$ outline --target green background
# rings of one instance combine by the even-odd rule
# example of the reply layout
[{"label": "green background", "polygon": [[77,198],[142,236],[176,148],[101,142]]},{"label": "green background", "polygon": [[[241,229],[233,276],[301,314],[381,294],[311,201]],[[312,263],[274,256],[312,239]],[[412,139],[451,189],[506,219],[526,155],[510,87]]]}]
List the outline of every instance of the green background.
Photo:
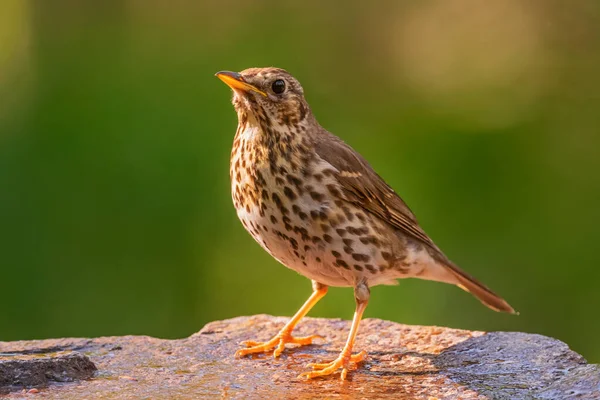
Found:
[{"label": "green background", "polygon": [[[361,152],[414,210],[425,230],[453,260],[503,295],[521,313],[520,317],[494,313],[454,286],[406,279],[396,287],[374,287],[366,315],[410,324],[439,325],[481,330],[516,330],[556,336],[594,362],[600,362],[600,243],[600,4],[596,1],[458,1],[348,2],[184,1],[44,1],[4,0],[0,8],[0,340],[77,336],[141,334],[172,338],[190,335],[212,320],[259,313],[292,315],[310,293],[310,282],[271,259],[240,226],[230,200],[227,161],[236,125],[230,90],[212,75],[217,71],[272,65],[289,69],[303,84],[307,98],[321,123]],[[310,315],[350,318],[355,307],[351,289],[333,289]]]}]

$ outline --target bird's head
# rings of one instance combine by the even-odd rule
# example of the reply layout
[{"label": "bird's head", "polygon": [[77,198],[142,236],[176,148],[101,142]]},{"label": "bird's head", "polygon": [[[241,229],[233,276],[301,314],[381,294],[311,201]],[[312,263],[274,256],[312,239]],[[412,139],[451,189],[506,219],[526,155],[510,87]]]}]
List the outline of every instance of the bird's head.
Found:
[{"label": "bird's head", "polygon": [[220,71],[215,75],[234,90],[233,102],[241,124],[245,120],[255,121],[268,127],[275,125],[283,127],[296,127],[301,125],[311,117],[310,109],[305,99],[303,90],[299,82],[285,70],[277,68],[250,68],[240,72]]}]

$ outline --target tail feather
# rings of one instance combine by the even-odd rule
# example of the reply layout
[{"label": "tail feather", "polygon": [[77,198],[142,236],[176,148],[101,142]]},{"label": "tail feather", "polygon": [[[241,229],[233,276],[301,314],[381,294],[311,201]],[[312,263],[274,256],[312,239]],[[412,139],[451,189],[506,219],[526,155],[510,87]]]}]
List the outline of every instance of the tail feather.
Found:
[{"label": "tail feather", "polygon": [[457,266],[450,262],[446,262],[445,265],[448,269],[455,277],[457,281],[456,285],[462,289],[472,294],[485,305],[494,311],[510,313],[511,314],[518,314],[506,301],[480,282],[462,270]]}]

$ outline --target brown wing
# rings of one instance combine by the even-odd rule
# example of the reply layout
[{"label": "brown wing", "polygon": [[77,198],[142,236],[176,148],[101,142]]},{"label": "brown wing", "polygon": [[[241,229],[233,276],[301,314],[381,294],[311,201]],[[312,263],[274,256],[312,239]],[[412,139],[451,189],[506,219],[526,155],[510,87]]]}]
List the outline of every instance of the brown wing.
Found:
[{"label": "brown wing", "polygon": [[484,285],[449,261],[419,226],[415,216],[405,203],[394,191],[371,167],[366,160],[341,140],[325,130],[316,141],[316,153],[339,171],[338,178],[347,201],[351,202],[384,220],[403,233],[425,244],[435,251],[440,260],[456,278],[455,284],[474,295],[484,304],[493,310],[511,313],[516,313],[514,309],[504,300]]},{"label": "brown wing", "polygon": [[394,191],[372,168],[365,159],[340,139],[325,130],[316,141],[316,153],[323,159],[328,162],[339,171],[338,178],[347,200],[376,215],[399,230],[436,250],[441,253],[437,247],[421,228],[412,212],[404,202]]}]

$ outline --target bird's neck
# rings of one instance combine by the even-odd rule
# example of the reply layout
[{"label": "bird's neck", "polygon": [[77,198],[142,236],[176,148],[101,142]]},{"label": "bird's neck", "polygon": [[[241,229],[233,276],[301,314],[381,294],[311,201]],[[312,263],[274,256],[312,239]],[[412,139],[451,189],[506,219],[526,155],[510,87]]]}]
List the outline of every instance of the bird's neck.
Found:
[{"label": "bird's neck", "polygon": [[246,160],[246,164],[256,168],[262,169],[267,167],[273,171],[282,167],[294,171],[301,169],[302,165],[307,162],[306,158],[312,155],[308,130],[302,124],[294,125],[281,125],[269,120],[240,112],[238,116],[239,122],[233,146],[231,160],[233,165],[235,159]]}]

